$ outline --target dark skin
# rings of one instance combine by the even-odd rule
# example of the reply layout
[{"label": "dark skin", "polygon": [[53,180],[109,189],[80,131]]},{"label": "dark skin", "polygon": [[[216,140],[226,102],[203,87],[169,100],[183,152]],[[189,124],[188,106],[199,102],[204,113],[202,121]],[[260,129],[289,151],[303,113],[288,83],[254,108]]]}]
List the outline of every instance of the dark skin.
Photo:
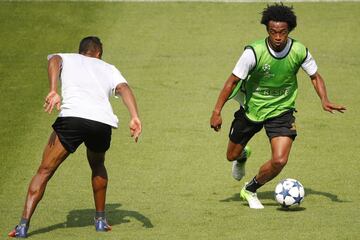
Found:
[{"label": "dark skin", "polygon": [[[62,162],[71,154],[64,148],[59,139],[56,132],[52,132],[43,153],[42,161],[35,175],[31,181],[28,190],[22,217],[30,221],[30,219],[34,212],[36,207],[43,196],[46,186],[48,182]],[[107,185],[108,180],[107,173],[104,163],[105,159],[105,153],[94,152],[87,148],[87,157],[92,173],[92,178],[91,176],[95,207],[96,211],[104,211]],[[60,111],[61,98],[57,91],[57,84],[60,73],[62,60],[60,56],[56,55],[49,60],[48,67],[48,75],[50,86],[50,90],[45,99],[44,110],[50,114],[54,108]],[[138,116],[138,112],[136,102],[133,93],[127,84],[123,83],[117,86],[115,91],[122,99],[130,114],[131,119],[129,125],[131,137],[134,137],[136,143],[142,131],[141,123]],[[94,52],[80,53],[86,56],[101,59],[101,53],[98,51],[92,51]]]},{"label": "dark skin", "polygon": [[[271,180],[279,174],[288,161],[289,156],[293,140],[286,136],[281,136],[279,137],[275,137],[270,140],[271,150],[271,159],[264,163],[260,168],[256,178],[261,185]],[[210,125],[217,133],[221,128],[222,122],[221,111],[232,91],[241,79],[233,74],[231,74],[225,83],[223,88],[220,93],[212,114],[210,121]],[[267,26],[268,38],[268,42],[270,46],[274,51],[279,52],[283,50],[287,44],[289,32],[288,24],[285,22],[270,21]],[[321,100],[322,108],[326,111],[333,113],[336,111],[343,113],[346,109],[344,106],[335,104],[329,101],[324,81],[319,73],[317,71],[314,75],[310,76],[311,81],[317,94]],[[244,147],[240,144],[237,144],[229,140],[226,156],[229,161],[233,161],[239,158]]]}]

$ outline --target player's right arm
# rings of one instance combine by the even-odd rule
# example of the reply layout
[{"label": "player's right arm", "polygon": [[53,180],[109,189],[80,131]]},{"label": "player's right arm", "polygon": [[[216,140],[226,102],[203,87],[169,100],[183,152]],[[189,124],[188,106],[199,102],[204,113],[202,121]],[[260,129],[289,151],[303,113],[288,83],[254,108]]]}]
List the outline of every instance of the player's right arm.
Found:
[{"label": "player's right arm", "polygon": [[224,86],[220,93],[213,111],[212,114],[210,121],[211,129],[212,127],[215,131],[219,131],[221,128],[222,122],[221,113],[222,109],[229,97],[235,87],[240,80],[241,79],[233,74],[231,74],[228,78],[224,85]]},{"label": "player's right arm", "polygon": [[57,88],[58,80],[60,75],[62,63],[62,58],[58,55],[52,55],[48,61],[48,71],[49,87],[50,89],[48,94],[45,99],[44,108],[46,112],[51,113],[54,107],[56,106],[57,110],[60,110],[61,98],[59,94],[57,92]]},{"label": "player's right arm", "polygon": [[232,73],[228,78],[225,83],[223,88],[220,93],[213,111],[210,121],[210,125],[215,131],[219,131],[221,129],[222,121],[221,112],[223,107],[234,89],[238,83],[242,79],[246,79],[248,74],[251,69],[255,67],[256,61],[255,55],[252,49],[246,48],[241,56],[238,61]]}]

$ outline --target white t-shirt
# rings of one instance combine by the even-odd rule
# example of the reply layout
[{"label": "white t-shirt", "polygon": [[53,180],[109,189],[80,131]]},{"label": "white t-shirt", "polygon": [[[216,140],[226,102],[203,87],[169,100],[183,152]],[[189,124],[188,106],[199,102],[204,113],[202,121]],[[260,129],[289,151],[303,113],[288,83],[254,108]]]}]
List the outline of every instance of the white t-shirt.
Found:
[{"label": "white t-shirt", "polygon": [[56,54],[48,55],[48,60],[55,55],[59,55],[62,59],[61,81],[62,97],[61,109],[59,117],[78,117],[100,122],[107,124],[115,128],[118,128],[118,118],[114,114],[109,100],[110,96],[114,95],[114,90],[119,83],[128,83],[116,67],[99,59],[78,54],[70,53],[60,53]]},{"label": "white t-shirt", "polygon": [[[236,76],[243,80],[247,78],[249,72],[256,64],[256,60],[254,52],[250,48],[246,48],[243,53],[239,59],[232,73]],[[315,61],[309,51],[304,62],[302,63],[301,68],[310,76],[311,76],[317,72],[317,66]],[[268,50],[269,48],[271,54],[277,58],[281,58],[287,55],[288,51],[289,51],[291,46],[292,40],[293,39],[289,38],[287,44],[284,49],[280,52],[275,52],[268,44]]]}]

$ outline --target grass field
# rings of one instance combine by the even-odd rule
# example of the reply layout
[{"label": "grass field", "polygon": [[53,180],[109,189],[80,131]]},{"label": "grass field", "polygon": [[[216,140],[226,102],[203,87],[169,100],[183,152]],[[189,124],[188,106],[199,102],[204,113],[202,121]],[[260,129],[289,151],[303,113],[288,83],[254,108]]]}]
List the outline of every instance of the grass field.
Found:
[{"label": "grass field", "polygon": [[[0,239],[6,239],[7,234],[19,221],[29,180],[35,172],[56,115],[43,113],[42,104],[48,89],[46,55],[55,52],[75,52],[82,37],[89,35],[98,35],[104,43],[104,60],[112,63],[120,69],[131,85],[137,98],[144,129],[141,140],[137,145],[130,139],[127,127],[128,115],[121,102],[115,99],[113,106],[121,121],[119,129],[113,132],[112,148],[107,155],[107,164],[110,180],[108,189],[107,206],[109,222],[113,225],[113,231],[105,234],[96,233],[92,224],[93,204],[89,169],[82,146],[61,166],[49,184],[44,197],[33,217],[29,234],[34,239],[213,239],[360,239],[359,149],[360,149],[358,120],[360,116],[360,62],[360,3],[293,3],[298,19],[298,28],[290,35],[305,44],[313,55],[326,82],[330,99],[347,107],[346,114],[331,114],[324,112],[308,78],[303,72],[299,73],[299,96],[297,102],[297,119],[298,137],[294,144],[288,165],[278,177],[259,190],[259,197],[265,205],[265,210],[250,210],[239,197],[239,190],[244,185],[233,180],[230,174],[231,164],[225,160],[228,131],[233,113],[237,108],[236,102],[229,102],[223,112],[223,131],[214,133],[209,126],[210,115],[221,87],[233,68],[245,44],[266,36],[265,28],[259,24],[260,12],[266,5],[262,3],[172,3],[0,2],[0,90],[0,213]],[[286,176],[298,179],[305,185],[306,196],[302,207],[294,211],[282,211],[273,199],[273,190],[277,182]],[[259,166],[269,157],[269,147],[265,133],[261,132],[250,141],[253,154],[247,165],[246,181],[255,175]]]}]

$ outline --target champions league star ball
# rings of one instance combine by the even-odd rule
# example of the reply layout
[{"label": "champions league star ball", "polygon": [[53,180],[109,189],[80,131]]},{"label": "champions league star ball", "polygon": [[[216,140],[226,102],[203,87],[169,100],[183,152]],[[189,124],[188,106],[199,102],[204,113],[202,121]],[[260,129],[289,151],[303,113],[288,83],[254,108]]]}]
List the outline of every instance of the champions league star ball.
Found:
[{"label": "champions league star ball", "polygon": [[276,185],[275,192],[275,199],[281,206],[286,208],[291,206],[298,205],[303,201],[305,194],[304,188],[302,184],[298,181],[294,179],[288,178],[283,180],[282,180]]}]

